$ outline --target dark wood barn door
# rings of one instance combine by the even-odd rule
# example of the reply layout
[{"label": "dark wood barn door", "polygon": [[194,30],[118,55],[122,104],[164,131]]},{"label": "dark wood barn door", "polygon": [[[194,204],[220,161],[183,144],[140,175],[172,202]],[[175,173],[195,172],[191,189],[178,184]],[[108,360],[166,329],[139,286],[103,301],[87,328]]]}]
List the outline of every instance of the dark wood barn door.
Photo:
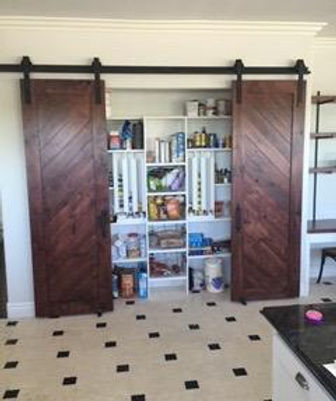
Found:
[{"label": "dark wood barn door", "polygon": [[[31,80],[31,103],[27,104],[22,93],[22,104],[30,209],[36,312],[37,316],[47,316],[86,313],[112,309],[112,299],[110,265],[110,240],[108,216],[108,194],[106,153],[105,113],[104,104],[94,104],[94,84],[90,81],[64,80]],[[102,84],[102,100],[104,89]]]},{"label": "dark wood barn door", "polygon": [[301,198],[305,101],[297,105],[297,81],[244,81],[242,89],[242,101],[240,105],[234,98],[233,111],[233,194],[232,211],[233,215],[232,230],[232,299],[237,301],[291,297],[297,296],[299,292],[301,218]]}]

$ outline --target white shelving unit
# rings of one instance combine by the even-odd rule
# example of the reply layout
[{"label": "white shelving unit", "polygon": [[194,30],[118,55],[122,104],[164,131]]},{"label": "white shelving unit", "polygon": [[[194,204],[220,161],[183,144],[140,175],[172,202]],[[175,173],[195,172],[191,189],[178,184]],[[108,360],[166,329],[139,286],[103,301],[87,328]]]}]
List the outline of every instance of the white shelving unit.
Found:
[{"label": "white shelving unit", "polygon": [[[126,118],[132,121],[142,120],[144,135],[144,149],[116,150],[109,150],[110,166],[113,172],[114,184],[109,186],[111,201],[111,210],[120,212],[120,206],[116,200],[122,194],[122,205],[129,201],[130,192],[134,203],[134,195],[136,191],[135,201],[141,205],[141,212],[146,211],[146,218],[124,218],[111,223],[111,233],[124,233],[137,232],[146,236],[146,255],[134,259],[122,258],[111,261],[113,265],[127,265],[141,262],[146,264],[148,276],[148,293],[150,297],[152,287],[168,287],[175,286],[184,289],[187,294],[189,290],[189,268],[202,268],[205,260],[210,257],[221,258],[229,266],[231,255],[229,251],[220,252],[213,255],[189,255],[189,233],[196,232],[201,232],[217,241],[230,239],[231,221],[230,216],[214,217],[215,201],[229,201],[231,197],[231,183],[215,183],[215,167],[222,169],[231,169],[232,148],[187,148],[188,140],[195,130],[200,131],[204,126],[209,133],[215,132],[221,135],[231,135],[231,116],[189,117],[182,115],[130,115],[122,114],[110,117],[108,124],[109,129],[117,130]],[[158,196],[167,197],[184,197],[185,210],[180,220],[173,220],[151,221],[148,216],[149,198]],[[185,132],[185,156],[183,161],[169,161],[161,162],[157,160],[148,160],[148,152],[155,152],[155,138],[166,139],[177,132]],[[185,170],[185,185],[184,189],[173,191],[148,191],[147,176],[149,171],[164,168],[180,168]],[[180,248],[163,249],[149,248],[149,233],[153,230],[178,228],[184,225],[185,241],[185,246]],[[150,257],[165,258],[184,257],[180,255],[185,255],[185,266],[181,273],[162,277],[151,276],[150,265]],[[207,216],[188,216],[188,209],[190,205],[196,206],[200,193],[201,208],[212,213]],[[135,159],[136,161],[136,172],[137,178],[134,182],[134,160],[132,171],[125,167]],[[120,190],[119,173],[127,175],[122,180],[122,190]],[[195,189],[195,181],[199,187]],[[130,212],[126,206],[126,212]],[[196,162],[198,165],[195,172]]]}]

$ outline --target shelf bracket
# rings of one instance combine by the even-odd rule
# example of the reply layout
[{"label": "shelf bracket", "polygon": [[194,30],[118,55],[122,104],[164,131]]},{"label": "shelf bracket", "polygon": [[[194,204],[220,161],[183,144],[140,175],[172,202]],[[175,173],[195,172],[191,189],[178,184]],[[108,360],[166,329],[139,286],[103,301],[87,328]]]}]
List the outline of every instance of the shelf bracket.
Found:
[{"label": "shelf bracket", "polygon": [[303,59],[299,59],[296,61],[295,68],[296,69],[298,76],[297,96],[297,106],[298,106],[302,103],[303,99],[304,89],[304,75],[308,73],[308,70],[305,64]]},{"label": "shelf bracket", "polygon": [[29,57],[27,56],[23,56],[21,63],[21,67],[23,72],[23,84],[24,100],[26,104],[30,104],[31,102],[31,88],[30,73],[32,68],[32,64]]},{"label": "shelf bracket", "polygon": [[236,91],[237,103],[240,104],[241,104],[242,100],[242,76],[244,68],[244,65],[241,59],[236,59],[234,66],[234,70],[236,75],[237,75],[237,82]]},{"label": "shelf bracket", "polygon": [[101,81],[100,77],[102,64],[101,63],[99,58],[95,56],[91,65],[93,70],[95,85],[95,100],[96,104],[100,104],[102,103],[101,94]]}]

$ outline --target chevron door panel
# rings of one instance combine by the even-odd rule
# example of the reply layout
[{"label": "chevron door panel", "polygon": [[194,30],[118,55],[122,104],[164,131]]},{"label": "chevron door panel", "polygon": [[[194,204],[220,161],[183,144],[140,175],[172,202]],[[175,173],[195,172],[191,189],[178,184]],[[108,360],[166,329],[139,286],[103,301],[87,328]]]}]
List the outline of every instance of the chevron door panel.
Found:
[{"label": "chevron door panel", "polygon": [[242,100],[240,104],[234,98],[233,123],[233,138],[234,143],[233,162],[234,169],[233,180],[233,214],[232,237],[233,248],[232,263],[232,300],[270,299],[297,296],[299,289],[301,205],[302,167],[304,118],[304,101],[297,105],[297,83],[293,81],[245,81],[242,90]]},{"label": "chevron door panel", "polygon": [[104,104],[98,105],[94,103],[94,88],[91,81],[50,80],[32,80],[31,85],[32,102],[28,104],[22,101],[27,164],[33,256],[36,306],[37,315],[44,316],[95,312],[99,310],[108,310],[112,308],[112,302],[110,272],[110,239],[106,232],[106,223],[101,220],[102,212],[108,210],[108,192],[106,162],[106,142]]}]

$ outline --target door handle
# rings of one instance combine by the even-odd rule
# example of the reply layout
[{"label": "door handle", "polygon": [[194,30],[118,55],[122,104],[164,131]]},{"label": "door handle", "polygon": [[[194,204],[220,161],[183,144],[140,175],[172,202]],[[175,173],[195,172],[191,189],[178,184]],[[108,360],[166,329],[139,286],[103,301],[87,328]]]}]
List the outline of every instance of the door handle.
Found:
[{"label": "door handle", "polygon": [[235,215],[235,228],[236,232],[240,232],[242,227],[242,214],[240,205],[239,204],[236,206]]},{"label": "door handle", "polygon": [[106,238],[108,234],[109,218],[109,214],[107,210],[102,210],[99,217],[99,221],[102,235],[105,239]]},{"label": "door handle", "polygon": [[304,390],[309,391],[309,386],[308,382],[304,376],[299,372],[298,372],[295,377],[295,379],[297,382]]}]

